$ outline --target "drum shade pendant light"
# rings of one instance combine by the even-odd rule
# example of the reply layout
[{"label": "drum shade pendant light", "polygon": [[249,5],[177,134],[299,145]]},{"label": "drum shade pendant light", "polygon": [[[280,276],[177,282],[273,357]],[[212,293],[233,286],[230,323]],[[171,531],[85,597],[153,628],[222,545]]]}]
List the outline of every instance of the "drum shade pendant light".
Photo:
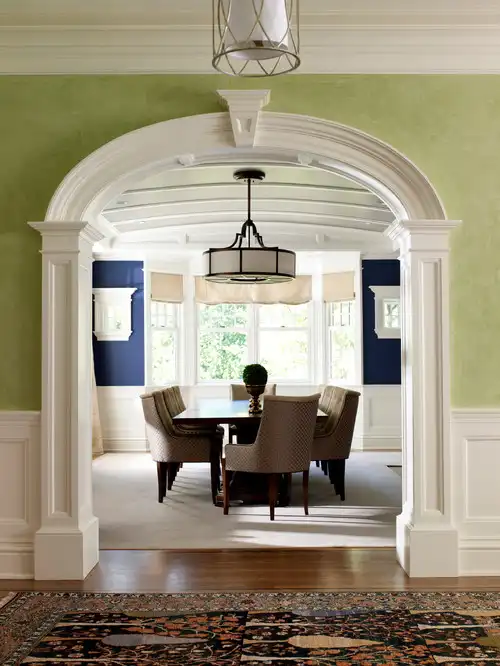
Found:
[{"label": "drum shade pendant light", "polygon": [[299,47],[299,0],[213,0],[213,67],[220,72],[232,75],[246,77],[261,77],[277,75],[293,71],[300,66]]},{"label": "drum shade pendant light", "polygon": [[262,238],[251,218],[251,185],[253,181],[262,181],[265,177],[265,172],[258,170],[248,170],[235,171],[234,179],[247,181],[248,216],[240,231],[236,236],[232,244],[223,248],[211,248],[203,253],[205,264],[205,279],[212,282],[245,284],[262,283],[275,283],[286,282],[294,279],[296,270],[296,257],[293,251],[281,249],[277,247],[268,247],[264,245]]}]

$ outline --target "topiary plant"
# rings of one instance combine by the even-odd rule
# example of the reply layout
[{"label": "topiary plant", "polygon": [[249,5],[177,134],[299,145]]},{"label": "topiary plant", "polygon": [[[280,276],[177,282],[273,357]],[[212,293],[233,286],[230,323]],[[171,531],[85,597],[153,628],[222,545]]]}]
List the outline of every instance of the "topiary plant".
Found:
[{"label": "topiary plant", "polygon": [[265,367],[259,364],[249,364],[244,367],[242,375],[242,378],[245,384],[245,385],[249,385],[260,386],[266,385],[268,378],[268,373]]}]

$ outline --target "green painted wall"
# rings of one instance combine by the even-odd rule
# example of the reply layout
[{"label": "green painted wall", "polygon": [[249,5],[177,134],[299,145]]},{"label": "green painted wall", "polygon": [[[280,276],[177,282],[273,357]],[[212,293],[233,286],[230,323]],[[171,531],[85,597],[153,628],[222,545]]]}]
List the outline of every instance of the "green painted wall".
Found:
[{"label": "green painted wall", "polygon": [[452,256],[452,401],[454,406],[500,406],[500,347],[496,341],[500,326],[500,78],[495,76],[286,76],[267,81],[246,81],[216,76],[134,76],[0,77],[0,285],[0,350],[0,409],[38,409],[40,405],[40,344],[41,284],[40,238],[25,222],[42,220],[53,192],[66,173],[87,154],[118,135],[148,124],[177,117],[221,110],[214,92],[219,88],[272,87],[272,100],[268,110],[313,115],[355,126],[392,144],[416,163],[432,181],[443,199],[449,217],[465,221],[454,234]]}]

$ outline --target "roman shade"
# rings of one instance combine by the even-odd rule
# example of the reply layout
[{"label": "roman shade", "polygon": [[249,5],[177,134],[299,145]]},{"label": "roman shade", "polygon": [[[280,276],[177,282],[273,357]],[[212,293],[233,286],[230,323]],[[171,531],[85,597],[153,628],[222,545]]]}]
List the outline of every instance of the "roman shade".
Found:
[{"label": "roman shade", "polygon": [[312,300],[311,276],[297,276],[294,281],[272,284],[256,284],[246,285],[228,284],[208,282],[202,277],[196,277],[195,286],[196,302],[210,305],[222,303],[245,304],[255,303],[260,304],[283,304],[294,305],[306,303]]},{"label": "roman shade", "polygon": [[326,302],[330,302],[346,300],[352,300],[355,298],[354,281],[354,272],[337,272],[323,275],[323,300]]},{"label": "roman shade", "polygon": [[174,303],[182,303],[183,299],[183,279],[182,275],[152,272],[151,275],[151,299],[155,301]]}]

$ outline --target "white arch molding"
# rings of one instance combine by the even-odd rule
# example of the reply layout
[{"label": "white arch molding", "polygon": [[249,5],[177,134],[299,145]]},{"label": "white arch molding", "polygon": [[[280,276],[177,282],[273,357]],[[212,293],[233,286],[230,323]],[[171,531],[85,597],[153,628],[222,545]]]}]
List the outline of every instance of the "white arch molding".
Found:
[{"label": "white arch molding", "polygon": [[[149,126],[119,137],[88,156],[67,175],[52,198],[44,222],[30,223],[43,236],[43,273],[42,434],[42,520],[35,538],[35,579],[83,579],[98,561],[98,523],[92,512],[91,471],[91,273],[93,244],[113,232],[98,216],[108,202],[141,179],[174,165],[206,162],[238,156],[229,113],[215,113],[172,120]],[[398,220],[385,232],[400,251],[402,288],[403,408],[403,510],[397,521],[397,557],[409,576],[458,576],[458,536],[452,520],[449,379],[449,281],[448,274],[449,232],[459,223],[449,220],[434,188],[419,169],[394,148],[353,128],[317,118],[287,114],[261,112],[252,147],[261,157],[268,151],[298,164],[308,162],[347,176],[376,192],[393,210]]]}]

